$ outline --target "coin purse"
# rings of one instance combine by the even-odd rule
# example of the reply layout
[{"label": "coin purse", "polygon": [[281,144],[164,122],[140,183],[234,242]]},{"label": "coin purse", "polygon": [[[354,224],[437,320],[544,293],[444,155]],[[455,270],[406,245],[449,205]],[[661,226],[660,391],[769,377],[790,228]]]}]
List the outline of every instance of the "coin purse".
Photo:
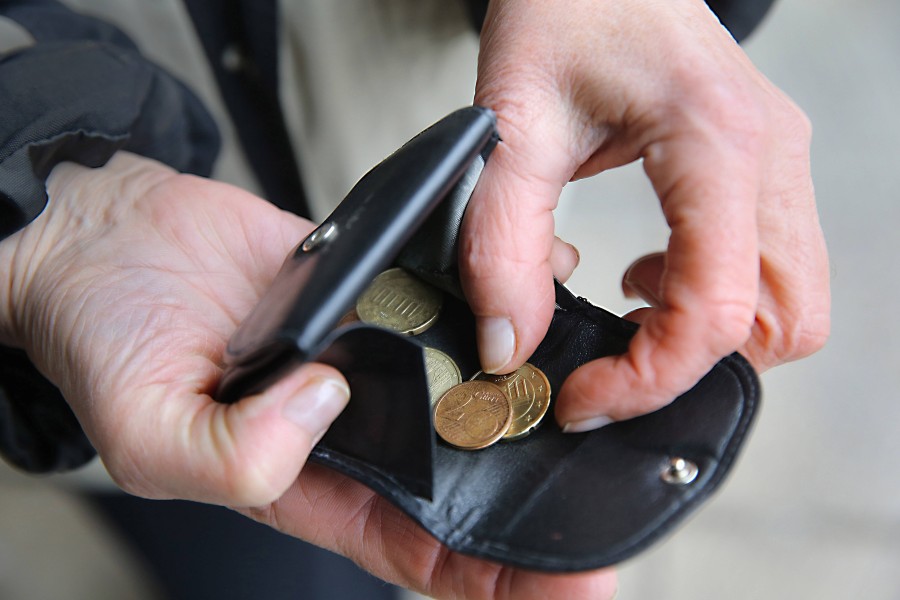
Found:
[{"label": "coin purse", "polygon": [[[748,363],[737,354],[722,359],[695,387],[658,412],[585,433],[563,434],[550,413],[532,435],[514,442],[500,442],[480,451],[461,451],[435,439],[422,347],[439,349],[454,358],[465,380],[478,370],[474,320],[460,293],[456,264],[456,238],[468,198],[498,137],[492,111],[470,106],[452,114],[425,130],[364,176],[332,214],[291,253],[267,293],[230,340],[218,400],[228,403],[265,388],[295,366],[311,360],[332,365],[342,372],[351,387],[351,402],[311,453],[311,459],[357,479],[392,502],[446,546],[458,552],[524,568],[555,572],[581,571],[616,564],[657,542],[707,499],[725,478],[746,438],[759,402],[758,379]],[[595,358],[624,353],[636,326],[572,294],[556,283],[556,309],[549,331],[529,362],[543,370],[555,392],[573,369]],[[409,337],[360,323],[337,326],[374,277],[390,266],[401,266],[445,292],[439,320],[421,335]]]}]

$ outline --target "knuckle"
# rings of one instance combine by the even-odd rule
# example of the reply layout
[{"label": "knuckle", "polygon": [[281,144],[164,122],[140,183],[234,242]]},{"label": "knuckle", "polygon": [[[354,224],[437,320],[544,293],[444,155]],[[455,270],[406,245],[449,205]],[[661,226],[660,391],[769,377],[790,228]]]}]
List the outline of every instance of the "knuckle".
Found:
[{"label": "knuckle", "polygon": [[830,322],[830,316],[826,312],[812,318],[805,318],[782,339],[783,362],[800,359],[816,353],[823,348],[829,339],[831,327]]},{"label": "knuckle", "polygon": [[666,100],[666,111],[677,116],[675,122],[679,122],[688,129],[705,135],[711,143],[725,143],[749,157],[760,155],[776,127],[769,104],[752,85],[707,75],[684,76],[681,86],[682,93]]},{"label": "knuckle", "polygon": [[467,268],[467,275],[472,279],[481,279],[495,272],[496,268],[501,266],[506,258],[503,252],[498,252],[493,243],[476,234],[466,236],[460,240],[460,257]]},{"label": "knuckle", "polygon": [[772,123],[764,108],[753,99],[737,93],[732,93],[726,101],[727,105],[719,109],[718,123],[722,130],[731,133],[730,138],[733,144],[749,155],[758,155],[764,146],[772,128]]},{"label": "knuckle", "polygon": [[793,113],[791,118],[793,126],[792,129],[796,130],[799,134],[799,136],[807,145],[810,143],[813,133],[813,128],[812,121],[804,111],[794,104],[791,103]]},{"label": "knuckle", "polygon": [[672,348],[665,348],[666,342],[658,342],[663,350],[661,354],[652,355],[630,352],[627,356],[630,363],[632,380],[628,388],[640,391],[634,397],[631,409],[637,414],[647,414],[668,405],[678,396],[692,387],[707,368],[697,371],[697,357],[692,353],[683,351],[685,347],[680,347],[679,351]]},{"label": "knuckle", "polygon": [[776,118],[777,127],[781,141],[788,149],[790,155],[809,155],[813,131],[813,127],[811,121],[804,111],[789,99],[785,97],[779,108]]},{"label": "knuckle", "polygon": [[646,414],[659,409],[671,402],[682,391],[680,383],[672,370],[646,359],[640,360],[630,354],[633,378],[632,388],[641,391],[634,398],[631,408],[636,414]]},{"label": "knuckle", "polygon": [[798,134],[807,139],[811,137],[813,129],[811,121],[808,116],[796,103],[783,93],[779,93],[779,98],[777,114],[780,124],[789,126],[790,130]]},{"label": "knuckle", "polygon": [[712,350],[717,354],[723,356],[736,350],[744,344],[750,338],[755,321],[756,313],[756,305],[737,300],[725,302],[718,302],[705,311],[704,315],[713,345]]},{"label": "knuckle", "polygon": [[814,354],[824,347],[830,335],[830,329],[827,328],[814,331],[804,331],[794,344],[793,357],[799,359]]},{"label": "knuckle", "polygon": [[785,94],[775,87],[765,96],[761,106],[767,129],[769,133],[766,139],[770,148],[782,159],[800,160],[808,162],[813,131],[813,127],[809,118],[803,110]]},{"label": "knuckle", "polygon": [[788,303],[782,303],[768,309],[762,308],[757,315],[753,333],[753,339],[748,349],[753,358],[754,366],[763,371],[787,362],[800,359],[815,353],[824,347],[830,335],[831,324],[829,304],[826,296],[823,302],[812,301],[802,302],[798,299]]}]

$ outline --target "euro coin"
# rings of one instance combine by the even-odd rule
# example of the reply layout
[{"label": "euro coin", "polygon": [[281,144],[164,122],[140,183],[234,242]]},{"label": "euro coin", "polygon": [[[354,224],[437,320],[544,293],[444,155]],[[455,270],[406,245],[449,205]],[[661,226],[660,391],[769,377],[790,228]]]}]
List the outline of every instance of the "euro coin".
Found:
[{"label": "euro coin", "polygon": [[448,390],[462,382],[461,374],[458,367],[451,357],[444,353],[433,348],[426,347],[424,351],[426,372],[432,407]]},{"label": "euro coin", "polygon": [[506,441],[510,441],[520,439],[530,434],[540,423],[548,411],[551,395],[551,391],[549,382],[543,371],[526,362],[522,367],[511,373],[504,375],[491,375],[480,372],[474,376],[472,380],[487,381],[493,383],[498,386],[509,399],[512,409],[512,422],[508,431],[502,438]]},{"label": "euro coin", "polygon": [[357,313],[361,321],[369,324],[383,327],[405,335],[416,335],[425,331],[437,321],[443,299],[441,291],[423,282],[401,268],[393,268],[379,274],[357,301]]},{"label": "euro coin", "polygon": [[508,429],[512,420],[512,410],[508,398],[496,385],[485,381],[468,381],[454,387],[445,393],[434,406],[433,413],[436,432],[447,443],[457,448],[465,450],[476,450],[486,448],[501,439]]}]

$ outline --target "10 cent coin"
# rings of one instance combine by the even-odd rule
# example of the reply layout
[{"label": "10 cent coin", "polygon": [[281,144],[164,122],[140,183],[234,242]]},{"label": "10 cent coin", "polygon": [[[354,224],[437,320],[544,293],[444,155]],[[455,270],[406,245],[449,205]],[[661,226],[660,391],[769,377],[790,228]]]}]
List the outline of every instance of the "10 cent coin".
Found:
[{"label": "10 cent coin", "polygon": [[443,299],[441,291],[423,282],[400,268],[392,268],[379,274],[358,300],[356,308],[358,316],[362,322],[387,328],[402,334],[416,335],[425,331],[437,321]]}]

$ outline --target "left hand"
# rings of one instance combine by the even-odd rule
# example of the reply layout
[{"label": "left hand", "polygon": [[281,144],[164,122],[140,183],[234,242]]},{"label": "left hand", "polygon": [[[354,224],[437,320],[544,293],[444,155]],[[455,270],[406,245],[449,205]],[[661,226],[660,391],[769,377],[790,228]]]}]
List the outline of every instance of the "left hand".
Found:
[{"label": "left hand", "polygon": [[809,162],[810,126],[802,112],[758,72],[702,0],[565,0],[492,0],[483,30],[475,103],[496,110],[502,142],[489,160],[465,215],[460,258],[464,289],[476,317],[482,366],[488,372],[509,372],[524,363],[546,333],[554,308],[552,275],[566,276],[577,260],[570,247],[554,240],[553,210],[565,183],[641,159],[672,232],[666,252],[643,258],[626,271],[625,293],[643,296],[653,307],[633,316],[643,323],[625,355],[595,360],[577,369],[566,381],[556,403],[556,418],[567,431],[583,431],[659,409],[693,386],[719,359],[739,349],[759,371],[812,353],[823,345],[829,330],[828,260],[816,212]]}]

